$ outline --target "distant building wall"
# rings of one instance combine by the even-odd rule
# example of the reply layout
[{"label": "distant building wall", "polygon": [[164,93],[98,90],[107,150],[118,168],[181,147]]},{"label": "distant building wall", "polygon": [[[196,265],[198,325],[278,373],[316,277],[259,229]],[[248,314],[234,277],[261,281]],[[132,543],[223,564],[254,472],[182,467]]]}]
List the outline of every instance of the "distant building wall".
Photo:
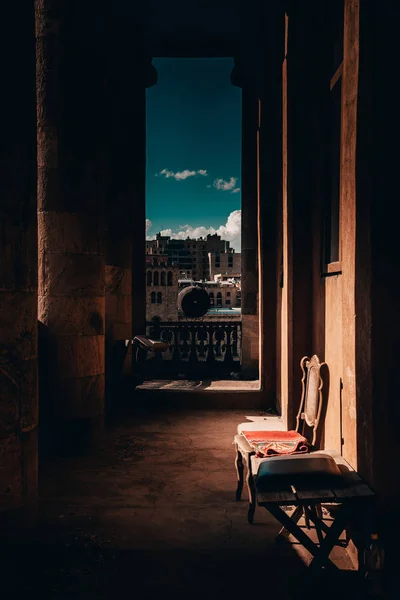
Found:
[{"label": "distant building wall", "polygon": [[146,320],[149,321],[156,317],[160,318],[161,321],[176,321],[178,317],[177,299],[178,293],[178,285],[179,269],[175,267],[171,267],[167,265],[167,260],[165,256],[157,257],[147,258],[146,281]]},{"label": "distant building wall", "polygon": [[215,275],[220,274],[226,274],[232,277],[234,274],[241,273],[241,254],[231,251],[229,252],[209,252],[208,255],[210,279],[214,279]]},{"label": "distant building wall", "polygon": [[[222,240],[218,234],[209,235],[205,238],[201,237],[197,239],[175,239],[157,234],[156,239],[146,241],[146,256],[158,256],[162,255],[167,257],[168,265],[178,267],[181,276],[198,280],[207,280],[212,278],[210,271],[210,253],[223,256],[234,256],[233,263],[236,267],[236,271],[240,272],[240,254],[235,254],[232,248],[230,248],[230,242],[226,240]],[[223,259],[223,264],[227,266],[227,272],[231,270],[228,259]]]}]

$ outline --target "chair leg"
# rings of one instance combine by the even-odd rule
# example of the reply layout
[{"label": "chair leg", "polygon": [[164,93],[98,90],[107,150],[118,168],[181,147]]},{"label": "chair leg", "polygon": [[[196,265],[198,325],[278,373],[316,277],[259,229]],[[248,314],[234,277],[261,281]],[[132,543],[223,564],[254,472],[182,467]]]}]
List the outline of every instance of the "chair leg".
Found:
[{"label": "chair leg", "polygon": [[254,520],[254,516],[256,505],[256,494],[254,480],[252,473],[250,455],[247,458],[247,465],[246,482],[248,490],[249,497],[248,520],[249,524],[253,524]]},{"label": "chair leg", "polygon": [[237,482],[236,497],[236,501],[240,501],[242,493],[244,481],[244,468],[242,455],[239,449],[237,444],[235,444],[236,455],[235,460],[235,466],[237,474],[237,478],[238,484]]}]

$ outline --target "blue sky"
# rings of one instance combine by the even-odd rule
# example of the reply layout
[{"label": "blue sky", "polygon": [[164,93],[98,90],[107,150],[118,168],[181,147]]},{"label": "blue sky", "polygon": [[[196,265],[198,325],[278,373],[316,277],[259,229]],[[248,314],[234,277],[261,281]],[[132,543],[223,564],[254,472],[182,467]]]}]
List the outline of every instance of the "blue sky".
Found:
[{"label": "blue sky", "polygon": [[158,84],[146,90],[147,127],[146,199],[147,235],[151,236],[160,231],[176,234],[180,237],[204,235],[209,231],[218,231],[239,250],[240,246],[240,217],[241,195],[240,187],[241,161],[241,90],[232,86],[230,76],[233,65],[233,59],[162,59],[152,60],[158,72]]}]

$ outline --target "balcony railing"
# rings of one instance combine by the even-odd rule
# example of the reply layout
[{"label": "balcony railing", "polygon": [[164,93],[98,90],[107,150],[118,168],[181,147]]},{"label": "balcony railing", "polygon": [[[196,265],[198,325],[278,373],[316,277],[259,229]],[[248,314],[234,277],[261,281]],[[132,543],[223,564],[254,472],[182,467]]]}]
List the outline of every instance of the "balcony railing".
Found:
[{"label": "balcony railing", "polygon": [[209,376],[226,374],[239,370],[241,353],[241,321],[210,321],[154,322],[147,322],[147,335],[153,339],[158,339],[168,343],[168,349],[164,352],[158,353],[152,361],[146,361],[146,369],[153,377],[175,378],[179,372],[191,377]]}]

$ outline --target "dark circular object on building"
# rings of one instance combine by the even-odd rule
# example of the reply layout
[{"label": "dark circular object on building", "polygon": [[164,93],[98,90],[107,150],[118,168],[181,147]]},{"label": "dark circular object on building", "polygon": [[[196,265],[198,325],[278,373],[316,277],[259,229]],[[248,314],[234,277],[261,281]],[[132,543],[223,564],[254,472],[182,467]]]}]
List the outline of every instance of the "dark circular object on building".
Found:
[{"label": "dark circular object on building", "polygon": [[179,292],[178,297],[178,309],[188,318],[200,318],[206,314],[210,307],[210,300],[207,292],[203,288],[196,286],[188,286]]}]

